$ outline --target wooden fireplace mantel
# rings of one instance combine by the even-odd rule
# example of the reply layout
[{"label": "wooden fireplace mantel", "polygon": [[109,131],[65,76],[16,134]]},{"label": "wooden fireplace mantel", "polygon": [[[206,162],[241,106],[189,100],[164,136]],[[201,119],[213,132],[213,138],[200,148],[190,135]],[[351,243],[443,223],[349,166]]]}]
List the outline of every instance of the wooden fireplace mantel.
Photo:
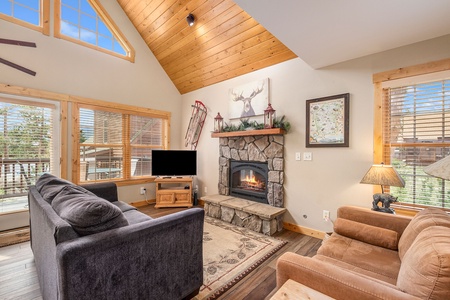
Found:
[{"label": "wooden fireplace mantel", "polygon": [[280,128],[271,128],[271,129],[249,130],[243,131],[221,132],[212,132],[211,135],[212,138],[218,138],[235,137],[248,136],[269,135],[281,135],[286,134],[286,131]]}]

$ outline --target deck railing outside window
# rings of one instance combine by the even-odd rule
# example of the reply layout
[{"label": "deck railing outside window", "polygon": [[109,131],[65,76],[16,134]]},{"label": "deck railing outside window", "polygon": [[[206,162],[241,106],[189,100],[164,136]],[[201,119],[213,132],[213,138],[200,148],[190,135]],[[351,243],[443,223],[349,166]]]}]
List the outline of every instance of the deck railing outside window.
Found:
[{"label": "deck railing outside window", "polygon": [[29,186],[34,185],[39,176],[50,170],[50,159],[1,159],[0,176],[0,212],[4,212],[18,210],[27,208],[27,194]]}]

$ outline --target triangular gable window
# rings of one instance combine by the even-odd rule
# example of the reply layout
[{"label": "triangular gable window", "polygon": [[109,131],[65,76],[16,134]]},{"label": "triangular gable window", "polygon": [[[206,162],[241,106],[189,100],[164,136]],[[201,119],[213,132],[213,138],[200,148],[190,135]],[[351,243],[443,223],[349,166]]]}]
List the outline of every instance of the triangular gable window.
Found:
[{"label": "triangular gable window", "polygon": [[134,62],[134,50],[117,27],[101,5],[97,0],[57,0],[55,3],[55,11],[60,13],[56,14],[55,31],[55,36],[81,44],[97,50],[100,50],[129,60]]}]

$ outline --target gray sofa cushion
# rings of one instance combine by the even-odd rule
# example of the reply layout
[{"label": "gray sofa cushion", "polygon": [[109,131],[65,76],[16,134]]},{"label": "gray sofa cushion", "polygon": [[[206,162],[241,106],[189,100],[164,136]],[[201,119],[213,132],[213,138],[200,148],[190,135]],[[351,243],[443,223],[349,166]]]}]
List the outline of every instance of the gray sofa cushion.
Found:
[{"label": "gray sofa cushion", "polygon": [[116,206],[124,213],[127,211],[133,210],[137,210],[137,208],[124,202],[120,201],[115,201],[110,203]]},{"label": "gray sofa cushion", "polygon": [[152,220],[152,218],[136,210],[129,210],[122,213],[124,214],[124,215],[130,225],[140,223],[146,221]]},{"label": "gray sofa cushion", "polygon": [[61,191],[63,189],[67,186],[71,186],[80,191],[88,194],[95,195],[84,188],[76,185],[71,182],[57,177],[49,173],[45,173],[38,179],[36,183],[36,187],[38,191],[41,195],[44,200],[51,204],[53,200]]},{"label": "gray sofa cushion", "polygon": [[128,222],[119,208],[108,201],[104,199],[91,194],[90,192],[86,193],[73,186],[65,186],[60,192],[52,201],[52,207],[60,217],[68,222],[78,234],[83,236],[100,232],[111,229],[128,225]]}]

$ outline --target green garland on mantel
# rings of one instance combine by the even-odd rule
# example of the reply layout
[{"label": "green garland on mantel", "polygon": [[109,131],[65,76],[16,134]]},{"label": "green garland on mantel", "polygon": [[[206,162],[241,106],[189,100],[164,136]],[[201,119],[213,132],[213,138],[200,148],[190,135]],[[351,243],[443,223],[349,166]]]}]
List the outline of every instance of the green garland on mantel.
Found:
[{"label": "green garland on mantel", "polygon": [[[265,129],[263,122],[262,124],[255,121],[250,122],[249,119],[240,119],[241,123],[239,125],[229,124],[228,125],[225,121],[225,125],[223,128],[222,132],[233,132],[237,131],[256,130],[260,130]],[[284,115],[280,118],[275,118],[273,123],[273,127],[276,128],[280,128],[286,131],[287,132],[289,131],[291,126],[289,122],[285,120],[285,116]]]}]

